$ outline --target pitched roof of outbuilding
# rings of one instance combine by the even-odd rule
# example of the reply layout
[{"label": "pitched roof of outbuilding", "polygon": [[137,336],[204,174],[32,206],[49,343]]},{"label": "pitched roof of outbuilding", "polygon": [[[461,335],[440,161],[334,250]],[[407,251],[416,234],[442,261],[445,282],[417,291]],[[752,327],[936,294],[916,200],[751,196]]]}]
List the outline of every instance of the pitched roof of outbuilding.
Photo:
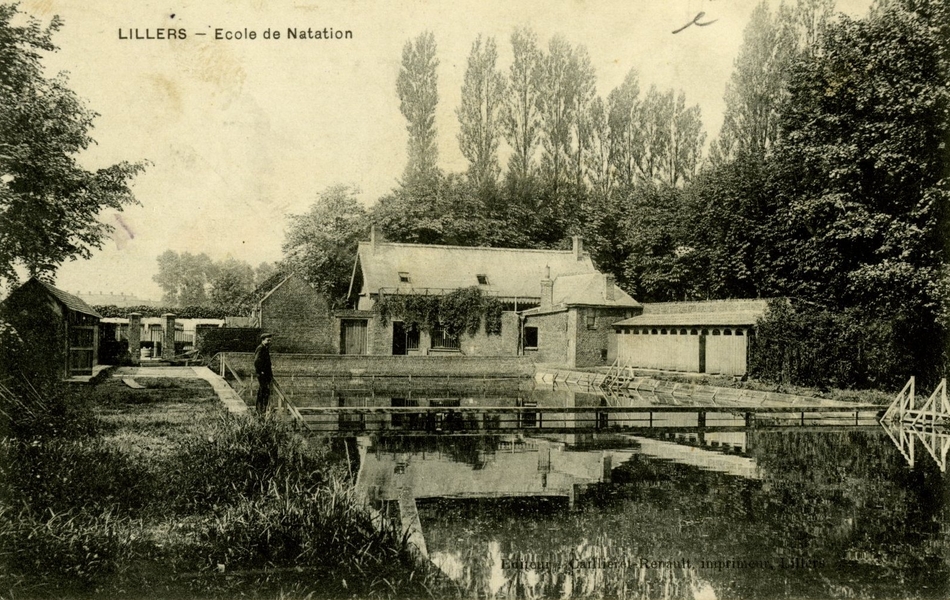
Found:
[{"label": "pitched roof of outbuilding", "polygon": [[[573,251],[430,245],[381,242],[360,242],[357,259],[363,278],[363,292],[374,293],[383,288],[392,291],[453,290],[475,286],[501,297],[540,298],[540,282],[545,276],[549,266],[551,279],[567,275],[596,274],[590,256],[583,252],[579,258]],[[486,283],[480,284],[478,275],[484,276]],[[409,282],[402,281],[399,274],[405,274]],[[357,290],[350,289],[351,296]]]},{"label": "pitched roof of outbuilding", "polygon": [[614,327],[651,326],[753,326],[764,315],[768,307],[768,299],[742,299],[740,300],[722,300],[691,302],[648,303],[643,305],[643,314],[615,323]]},{"label": "pitched roof of outbuilding", "polygon": [[553,290],[553,306],[564,306],[639,307],[640,303],[636,301],[614,283],[609,282],[613,289],[612,299],[607,299],[607,275],[598,272],[589,274],[560,276],[554,281]]},{"label": "pitched roof of outbuilding", "polygon": [[72,311],[81,313],[102,319],[102,316],[84,301],[76,296],[68,293],[55,287],[50,284],[36,278],[31,278],[26,285],[32,282],[41,286],[67,308]]}]

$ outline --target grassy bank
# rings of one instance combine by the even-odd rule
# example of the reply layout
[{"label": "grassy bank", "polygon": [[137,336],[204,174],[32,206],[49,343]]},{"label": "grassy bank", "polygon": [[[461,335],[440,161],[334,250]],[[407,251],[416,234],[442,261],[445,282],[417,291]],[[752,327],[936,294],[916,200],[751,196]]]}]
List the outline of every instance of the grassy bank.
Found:
[{"label": "grassy bank", "polygon": [[423,597],[448,590],[432,591],[440,581],[430,564],[417,560],[399,532],[379,528],[355,497],[336,464],[328,441],[303,439],[284,424],[225,414],[209,385],[199,380],[139,379],[146,389],[129,389],[113,378],[94,387],[61,389],[32,396],[3,391],[4,433],[0,461],[0,598],[48,597]]}]

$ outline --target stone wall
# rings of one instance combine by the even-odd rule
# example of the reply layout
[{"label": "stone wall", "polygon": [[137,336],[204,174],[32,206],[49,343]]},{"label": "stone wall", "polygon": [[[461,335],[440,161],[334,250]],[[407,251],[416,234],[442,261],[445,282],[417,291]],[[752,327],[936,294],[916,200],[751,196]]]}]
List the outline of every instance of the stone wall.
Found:
[{"label": "stone wall", "polygon": [[538,346],[536,350],[525,349],[525,356],[533,357],[540,363],[547,363],[567,366],[569,359],[569,311],[560,311],[556,312],[529,316],[525,322],[525,326],[538,327]]},{"label": "stone wall", "polygon": [[[582,367],[605,366],[610,365],[616,357],[616,334],[612,324],[627,319],[630,309],[621,309],[586,307],[575,309],[576,315],[576,345],[575,362],[572,366]],[[594,318],[593,330],[588,327],[588,320],[590,316]]]},{"label": "stone wall", "polygon": [[[469,377],[493,376],[498,377],[532,377],[536,368],[532,357],[510,357],[430,356],[364,356],[283,354],[272,351],[272,360],[275,377],[279,382],[282,377],[296,377],[385,376],[442,377],[446,376]],[[229,365],[242,375],[253,374],[253,353],[229,353],[224,356]]]}]

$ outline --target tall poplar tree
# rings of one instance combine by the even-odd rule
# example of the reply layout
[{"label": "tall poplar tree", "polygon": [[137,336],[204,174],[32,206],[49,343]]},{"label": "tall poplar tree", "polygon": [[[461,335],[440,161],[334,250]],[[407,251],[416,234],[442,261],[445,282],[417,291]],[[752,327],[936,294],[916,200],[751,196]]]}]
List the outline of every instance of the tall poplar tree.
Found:
[{"label": "tall poplar tree", "polygon": [[620,185],[630,186],[636,181],[638,174],[638,166],[644,152],[644,141],[640,123],[641,102],[639,96],[640,92],[638,75],[635,69],[631,69],[620,86],[611,91],[608,97],[608,110],[609,132],[611,147],[611,161]]},{"label": "tall poplar tree", "polygon": [[539,93],[537,103],[540,119],[540,135],[543,152],[541,162],[542,171],[547,182],[556,189],[569,179],[570,169],[573,163],[572,136],[576,126],[577,112],[577,96],[580,92],[580,78],[578,72],[578,65],[572,47],[563,36],[555,35],[550,41],[547,53],[543,54],[540,63],[538,82]]},{"label": "tall poplar tree", "polygon": [[579,188],[583,186],[587,175],[587,163],[586,158],[593,140],[593,130],[594,124],[591,113],[592,104],[596,96],[596,74],[586,49],[582,45],[572,52],[569,75],[569,83],[574,89],[571,97],[572,105],[573,121],[571,125],[572,152],[570,171],[572,181]]},{"label": "tall poplar tree", "polygon": [[437,77],[437,69],[439,62],[436,56],[436,45],[434,35],[430,32],[425,32],[412,41],[408,41],[403,48],[402,65],[397,80],[397,91],[400,101],[400,110],[407,120],[408,140],[408,160],[404,175],[404,183],[410,185],[429,180],[438,174],[438,152],[436,136],[435,115],[438,102]]},{"label": "tall poplar tree", "polygon": [[541,55],[536,36],[530,29],[517,29],[511,36],[513,59],[508,80],[504,117],[504,134],[513,151],[509,161],[508,174],[517,181],[524,181],[534,170],[534,157],[539,141],[538,80],[538,72]]},{"label": "tall poplar tree", "polygon": [[502,110],[506,85],[504,76],[496,68],[497,50],[494,38],[488,38],[483,42],[480,34],[473,44],[469,57],[463,84],[461,105],[457,110],[460,126],[458,138],[462,153],[469,162],[468,176],[472,184],[477,188],[496,182],[500,171],[497,154],[501,133]]},{"label": "tall poplar tree", "polygon": [[697,104],[687,108],[684,94],[681,90],[676,97],[672,117],[669,154],[665,171],[665,181],[672,186],[688,183],[696,173],[699,167],[701,158],[703,145],[706,137],[701,118],[701,110]]},{"label": "tall poplar tree", "polygon": [[651,86],[642,103],[638,123],[643,141],[643,151],[637,164],[638,172],[641,179],[646,182],[655,182],[663,179],[663,173],[670,151],[672,141],[671,136],[671,130],[674,108],[674,98],[672,89],[665,93],[659,91],[655,86]]}]

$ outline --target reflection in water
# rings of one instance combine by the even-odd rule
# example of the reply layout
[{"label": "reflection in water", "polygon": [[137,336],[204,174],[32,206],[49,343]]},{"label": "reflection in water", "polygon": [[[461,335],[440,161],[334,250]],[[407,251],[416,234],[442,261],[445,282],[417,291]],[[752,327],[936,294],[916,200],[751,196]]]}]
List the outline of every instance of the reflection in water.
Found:
[{"label": "reflection in water", "polygon": [[881,424],[885,431],[907,461],[910,467],[914,467],[917,455],[916,450],[918,440],[944,474],[947,469],[947,459],[950,452],[950,432],[945,427],[930,425],[916,425],[882,420]]},{"label": "reflection in water", "polygon": [[623,435],[507,435],[449,438],[437,436],[360,438],[362,459],[357,484],[377,507],[398,505],[401,518],[409,501],[429,558],[459,585],[465,597],[607,597],[664,598],[884,597],[943,598],[950,595],[950,514],[947,483],[934,462],[917,462],[911,468],[881,430],[822,432],[757,431],[753,429],[723,434],[717,445],[694,434]]}]

